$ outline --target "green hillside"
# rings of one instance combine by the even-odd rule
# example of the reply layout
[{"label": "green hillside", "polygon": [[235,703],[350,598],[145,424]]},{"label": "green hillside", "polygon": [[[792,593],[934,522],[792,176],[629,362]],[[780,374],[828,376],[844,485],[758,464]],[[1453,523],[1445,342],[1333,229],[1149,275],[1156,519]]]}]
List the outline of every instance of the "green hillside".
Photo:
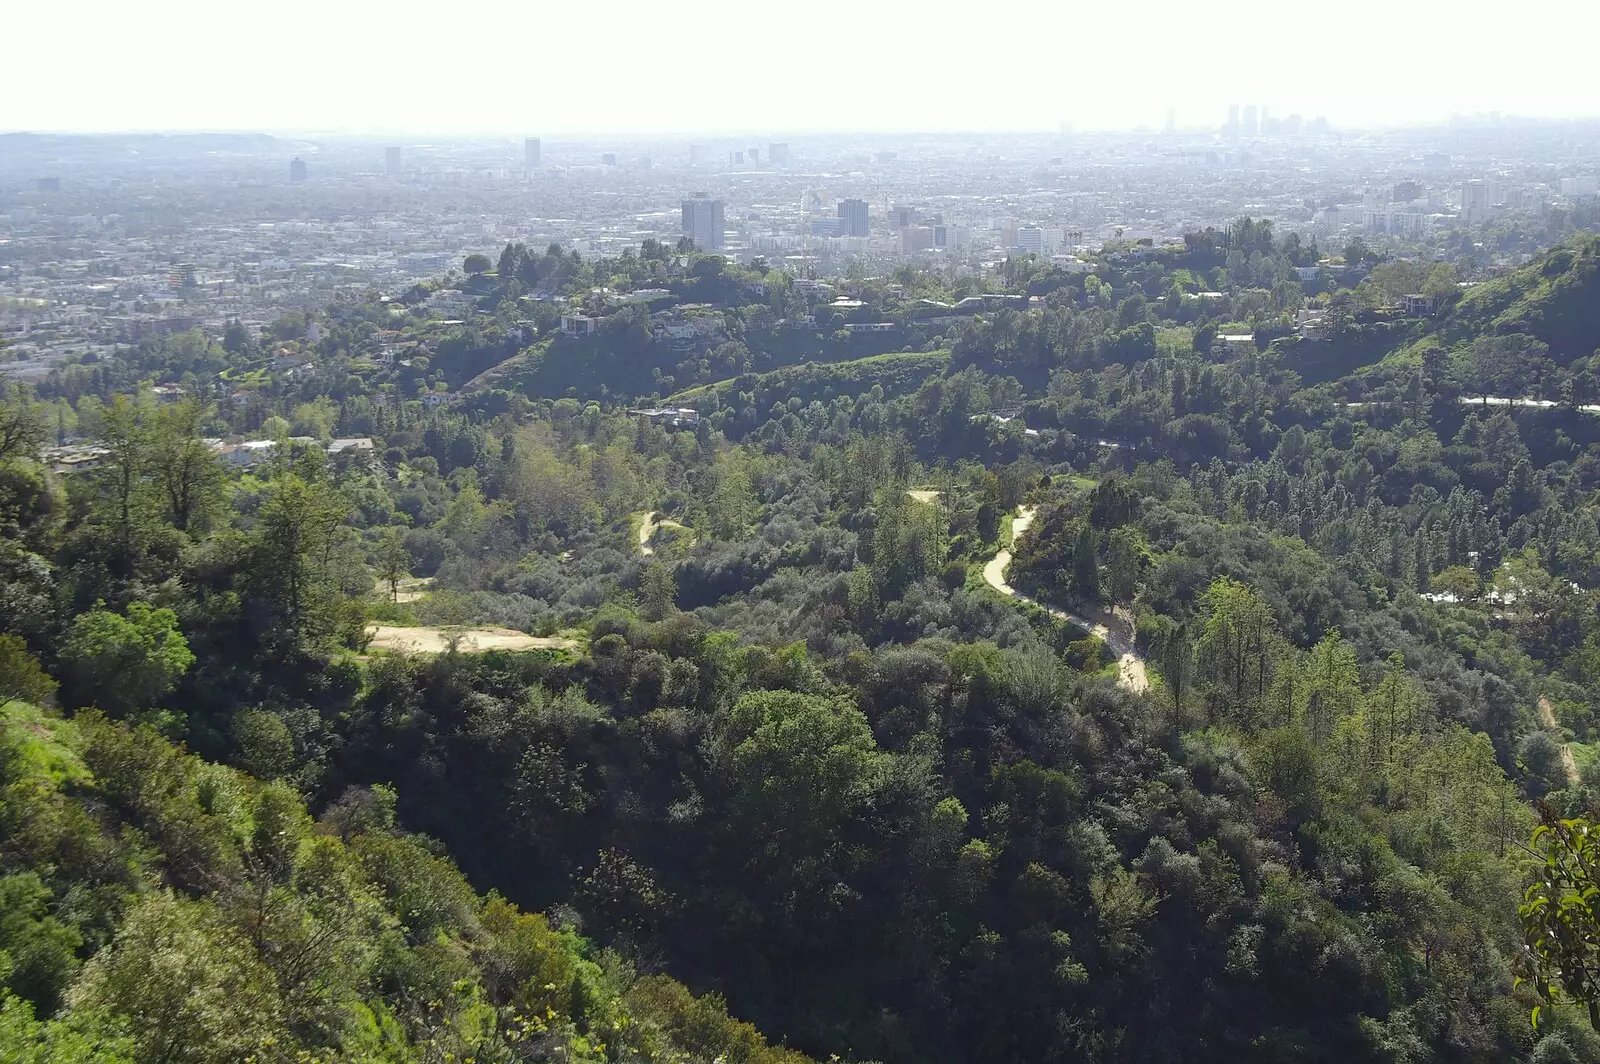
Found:
[{"label": "green hillside", "polygon": [[754,393],[759,406],[774,396],[797,397],[806,402],[841,395],[854,395],[880,384],[886,395],[893,396],[912,392],[928,377],[942,373],[949,364],[950,351],[886,354],[842,362],[824,363],[811,362],[687,389],[669,397],[669,403],[695,403],[714,398],[721,400],[736,392],[746,391]]},{"label": "green hillside", "polygon": [[351,789],[314,821],[295,789],[187,755],[149,727],[130,728],[89,711],[67,722],[11,702],[0,725],[0,970],[11,993],[0,992],[0,1061],[45,1064],[125,1064],[128,1060],[197,1064],[273,1061],[402,1062],[551,1059],[577,1061],[718,1059],[803,1064],[800,1054],[767,1046],[754,1029],[729,1018],[715,997],[697,999],[665,975],[639,975],[620,958],[496,895],[479,896],[433,841],[396,828],[393,792],[381,787]]},{"label": "green hillside", "polygon": [[1469,289],[1439,330],[1450,343],[1489,333],[1522,333],[1548,344],[1552,359],[1563,365],[1600,349],[1600,236],[1590,235],[1554,249],[1531,264]]}]

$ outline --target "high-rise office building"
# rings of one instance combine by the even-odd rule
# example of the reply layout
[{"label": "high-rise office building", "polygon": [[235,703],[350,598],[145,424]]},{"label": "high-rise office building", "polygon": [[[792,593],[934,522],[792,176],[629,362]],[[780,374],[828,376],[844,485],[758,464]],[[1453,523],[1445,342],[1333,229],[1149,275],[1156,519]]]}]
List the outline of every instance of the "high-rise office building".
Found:
[{"label": "high-rise office building", "polygon": [[1226,136],[1231,139],[1238,137],[1240,126],[1240,108],[1238,104],[1231,104],[1228,109],[1228,118],[1223,131]]},{"label": "high-rise office building", "polygon": [[390,146],[385,149],[386,172],[390,175],[399,175],[402,170],[402,161],[401,146]]},{"label": "high-rise office building", "polygon": [[297,156],[291,160],[289,170],[289,178],[292,183],[301,183],[306,181],[307,177],[307,164]]},{"label": "high-rise office building", "polygon": [[1241,134],[1246,137],[1256,137],[1259,131],[1257,109],[1257,105],[1252,104],[1244,106],[1241,127]]},{"label": "high-rise office building", "polygon": [[1037,254],[1043,254],[1045,250],[1045,234],[1042,228],[1035,226],[1027,226],[1017,229],[1016,246],[1019,251]]},{"label": "high-rise office building", "polygon": [[1477,224],[1488,220],[1496,198],[1494,186],[1489,182],[1479,179],[1466,181],[1462,190],[1462,218],[1468,224]]},{"label": "high-rise office building", "polygon": [[789,159],[789,148],[787,143],[771,143],[768,147],[768,159],[771,164],[778,165],[787,163]]},{"label": "high-rise office building", "polygon": [[747,150],[747,155],[750,161],[754,164],[760,164],[760,147],[752,147]]},{"label": "high-rise office building", "polygon": [[865,237],[869,235],[869,214],[867,201],[859,199],[846,199],[839,203],[837,209],[837,217],[844,222],[844,235],[852,237]]},{"label": "high-rise office building", "polygon": [[696,198],[684,200],[682,204],[682,231],[684,236],[689,236],[700,250],[722,249],[724,242],[724,201],[705,198],[703,193]]},{"label": "high-rise office building", "polygon": [[530,137],[525,139],[524,145],[525,161],[525,169],[530,173],[541,167],[541,142],[539,138]]},{"label": "high-rise office building", "polygon": [[1167,107],[1165,130],[1169,134],[1174,132],[1176,128],[1176,108],[1172,106]]},{"label": "high-rise office building", "polygon": [[707,163],[711,161],[710,147],[700,144],[691,144],[689,148],[689,161],[691,165],[698,165]]},{"label": "high-rise office building", "polygon": [[169,268],[168,281],[169,288],[173,290],[193,289],[198,287],[198,282],[196,266],[192,263],[175,263]]},{"label": "high-rise office building", "polygon": [[902,252],[908,254],[924,250],[931,250],[934,246],[934,228],[930,226],[911,226],[901,230]]}]

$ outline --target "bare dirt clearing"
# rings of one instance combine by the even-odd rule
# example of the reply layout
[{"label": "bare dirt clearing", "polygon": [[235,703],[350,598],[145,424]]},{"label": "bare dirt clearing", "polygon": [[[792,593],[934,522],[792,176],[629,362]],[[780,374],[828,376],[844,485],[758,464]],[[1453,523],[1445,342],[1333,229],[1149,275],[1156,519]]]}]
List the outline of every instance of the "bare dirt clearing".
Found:
[{"label": "bare dirt clearing", "polygon": [[541,649],[575,649],[580,645],[576,639],[552,636],[547,637],[533,636],[510,629],[494,627],[406,626],[370,625],[367,630],[370,637],[368,649],[434,654],[448,652],[452,638],[457,640],[457,651],[464,653],[480,653],[493,650],[519,651]]}]

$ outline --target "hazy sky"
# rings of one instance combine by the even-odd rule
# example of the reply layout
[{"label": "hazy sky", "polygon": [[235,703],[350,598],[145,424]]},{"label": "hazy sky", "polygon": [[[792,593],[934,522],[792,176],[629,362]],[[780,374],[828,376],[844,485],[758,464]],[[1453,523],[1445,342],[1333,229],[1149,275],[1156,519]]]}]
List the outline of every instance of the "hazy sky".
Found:
[{"label": "hazy sky", "polygon": [[1314,4],[1283,0],[1094,0],[1018,0],[995,4],[925,0],[818,0],[796,3],[731,0],[573,2],[569,0],[291,0],[254,4],[194,0],[67,0],[13,4],[0,22],[0,130],[252,130],[394,134],[742,133],[877,130],[1047,130],[1066,120],[1081,129],[1161,126],[1171,105],[1180,125],[1217,125],[1230,101],[1265,103],[1276,114],[1325,114],[1339,125],[1402,124],[1479,111],[1554,116],[1600,115],[1600,87],[1592,57],[1600,28],[1600,0],[1549,0],[1517,6],[1474,0],[1352,0]]}]

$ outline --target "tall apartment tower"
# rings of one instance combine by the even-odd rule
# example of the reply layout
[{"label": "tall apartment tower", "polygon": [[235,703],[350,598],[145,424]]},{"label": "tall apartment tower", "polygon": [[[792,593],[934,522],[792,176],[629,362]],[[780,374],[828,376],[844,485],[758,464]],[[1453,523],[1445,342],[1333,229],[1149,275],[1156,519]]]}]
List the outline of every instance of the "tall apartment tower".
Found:
[{"label": "tall apartment tower", "polygon": [[787,143],[769,143],[768,148],[768,160],[770,164],[781,165],[789,162],[789,147]]},{"label": "tall apartment tower", "polygon": [[702,194],[696,198],[684,200],[682,204],[682,231],[684,236],[689,236],[699,250],[714,250],[724,247],[724,201],[705,198]]},{"label": "tall apartment tower", "polygon": [[1257,106],[1253,104],[1244,106],[1241,131],[1244,137],[1256,137],[1259,131]]},{"label": "tall apartment tower", "polygon": [[298,157],[294,157],[290,162],[289,173],[289,178],[292,183],[304,183],[307,179],[307,166],[305,162]]},{"label": "tall apartment tower", "polygon": [[1462,219],[1468,224],[1477,224],[1488,220],[1491,214],[1496,191],[1492,183],[1481,179],[1474,179],[1464,183],[1462,191]]},{"label": "tall apartment tower", "polygon": [[525,167],[527,171],[531,172],[540,168],[541,164],[541,145],[540,138],[525,138],[524,148],[525,154]]},{"label": "tall apartment tower", "polygon": [[400,146],[387,146],[385,152],[386,173],[390,175],[399,175],[402,171],[402,158]]},{"label": "tall apartment tower", "polygon": [[844,223],[842,235],[850,237],[865,237],[869,235],[869,215],[867,202],[860,199],[847,199],[838,203],[837,216]]}]

